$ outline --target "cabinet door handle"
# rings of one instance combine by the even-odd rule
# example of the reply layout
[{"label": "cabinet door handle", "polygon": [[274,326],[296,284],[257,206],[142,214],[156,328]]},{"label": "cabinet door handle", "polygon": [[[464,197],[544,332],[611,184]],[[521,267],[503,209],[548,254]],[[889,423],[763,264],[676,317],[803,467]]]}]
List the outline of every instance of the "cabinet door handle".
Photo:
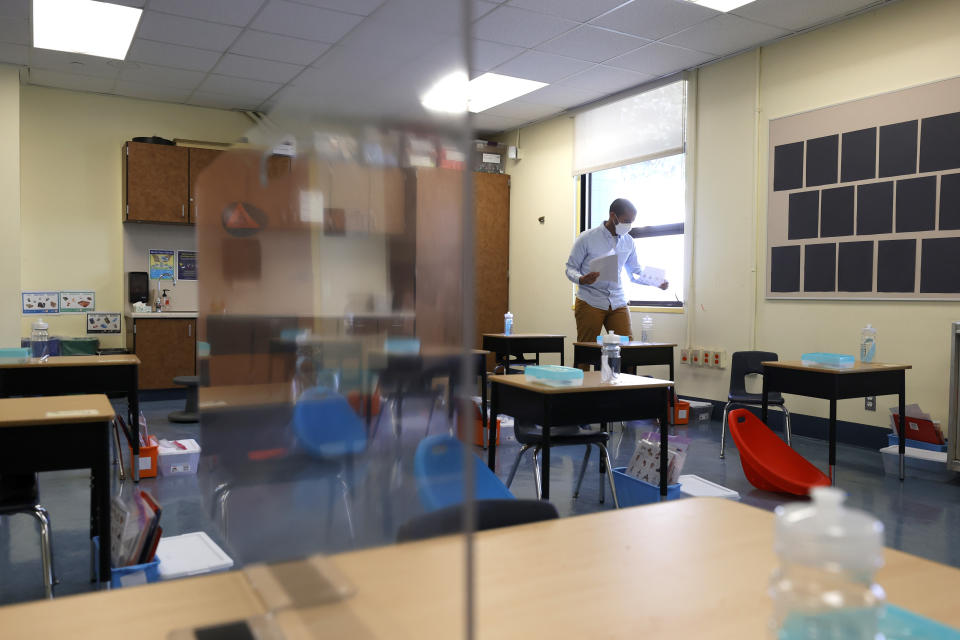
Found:
[{"label": "cabinet door handle", "polygon": [[192,337],[192,324],[188,323],[188,337]]},{"label": "cabinet door handle", "polygon": [[183,203],[181,206],[181,216],[184,217],[185,217],[185,206]]}]

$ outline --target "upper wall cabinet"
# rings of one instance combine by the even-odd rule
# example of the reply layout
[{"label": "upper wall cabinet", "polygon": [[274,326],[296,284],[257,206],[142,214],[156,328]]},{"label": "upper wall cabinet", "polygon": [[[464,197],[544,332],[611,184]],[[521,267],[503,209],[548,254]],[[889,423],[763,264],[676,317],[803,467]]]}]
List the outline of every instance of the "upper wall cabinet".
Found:
[{"label": "upper wall cabinet", "polygon": [[196,223],[199,209],[197,201],[197,188],[199,176],[202,171],[216,160],[223,151],[204,148],[189,148],[189,207],[188,218],[190,223]]},{"label": "upper wall cabinet", "polygon": [[132,142],[126,142],[124,150],[123,166],[124,208],[124,221],[174,223],[189,224],[188,204],[189,182],[189,149],[184,147]]}]

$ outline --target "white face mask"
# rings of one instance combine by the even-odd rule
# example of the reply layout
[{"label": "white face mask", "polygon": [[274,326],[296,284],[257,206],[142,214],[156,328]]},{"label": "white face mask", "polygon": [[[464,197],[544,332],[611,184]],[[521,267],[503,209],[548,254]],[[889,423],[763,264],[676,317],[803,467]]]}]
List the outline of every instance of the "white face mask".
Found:
[{"label": "white face mask", "polygon": [[632,223],[617,223],[615,226],[616,234],[619,236],[625,235],[629,232],[632,227]]}]

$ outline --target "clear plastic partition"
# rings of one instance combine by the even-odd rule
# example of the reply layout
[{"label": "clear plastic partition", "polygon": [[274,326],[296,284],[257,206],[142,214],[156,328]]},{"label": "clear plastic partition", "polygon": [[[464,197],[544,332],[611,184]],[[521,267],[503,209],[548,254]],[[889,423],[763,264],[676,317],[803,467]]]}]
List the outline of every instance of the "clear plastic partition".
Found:
[{"label": "clear plastic partition", "polygon": [[[425,515],[472,501],[464,465],[481,464],[470,443],[478,414],[470,398],[478,394],[478,368],[464,340],[472,335],[470,209],[465,201],[470,134],[464,110],[431,111],[423,98],[439,80],[457,72],[466,77],[466,3],[452,0],[389,0],[356,3],[376,8],[296,80],[241,144],[222,153],[200,175],[196,204],[200,285],[201,481],[214,528],[289,638],[291,624],[310,637],[417,637],[402,612],[418,569],[378,550],[427,533],[466,533],[470,517],[437,528]],[[418,562],[430,575],[418,597],[435,599],[431,636],[455,638],[468,634],[467,534],[433,543]],[[396,609],[380,607],[385,589],[395,590]]]}]

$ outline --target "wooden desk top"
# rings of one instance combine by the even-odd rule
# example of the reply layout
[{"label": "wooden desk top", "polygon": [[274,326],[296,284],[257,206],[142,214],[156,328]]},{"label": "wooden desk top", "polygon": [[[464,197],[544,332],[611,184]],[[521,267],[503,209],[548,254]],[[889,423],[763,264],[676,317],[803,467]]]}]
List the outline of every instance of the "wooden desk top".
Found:
[{"label": "wooden desk top", "polygon": [[101,394],[87,395],[55,396],[0,399],[0,427],[57,425],[55,424],[74,423],[99,422],[114,420],[115,414],[112,406],[105,395]]},{"label": "wooden desk top", "polygon": [[81,366],[107,366],[130,365],[138,365],[142,363],[135,354],[108,354],[110,355],[53,356],[42,362],[31,358],[29,361],[20,363],[0,363],[0,369],[6,369],[36,367],[58,367]]},{"label": "wooden desk top", "polygon": [[559,338],[563,339],[567,336],[560,334],[551,334],[529,333],[512,333],[508,335],[503,333],[483,333],[482,337],[491,337],[511,339],[512,338]]},{"label": "wooden desk top", "polygon": [[798,360],[794,361],[767,361],[760,363],[764,366],[837,374],[848,374],[887,371],[907,370],[912,368],[913,365],[878,363],[875,362],[867,363],[856,361],[853,367],[844,369],[825,366],[813,365],[806,365],[801,361]]},{"label": "wooden desk top", "polygon": [[[646,343],[638,341],[630,341],[626,343],[620,343],[619,347],[634,349],[641,348],[664,347],[676,347],[677,343]],[[599,348],[602,346],[600,343],[592,342],[575,342],[574,346],[585,347]]]},{"label": "wooden desk top", "polygon": [[288,383],[263,383],[265,384],[198,387],[198,406],[200,410],[208,410],[247,407],[276,404],[293,404],[292,385]]},{"label": "wooden desk top", "polygon": [[[721,499],[684,499],[670,502],[481,532],[475,537],[477,638],[484,639],[547,637],[568,638],[698,638],[725,639],[764,638],[772,607],[766,589],[775,564],[773,513]],[[333,637],[368,639],[446,640],[463,637],[463,536],[449,537],[333,555],[333,562],[356,589],[356,594],[340,603],[276,615],[288,638]],[[225,622],[265,613],[263,605],[240,571],[0,608],[0,625],[6,638],[60,637],[125,640],[136,627],[138,640],[165,639],[170,630]],[[960,577],[959,570],[889,549],[876,580],[885,588],[890,602],[952,626],[960,626],[960,612],[955,603]]]},{"label": "wooden desk top", "polygon": [[671,387],[675,384],[670,381],[621,373],[616,382],[601,383],[601,371],[589,371],[584,373],[583,384],[579,386],[571,386],[555,387],[543,384],[527,381],[525,374],[503,375],[489,376],[488,381],[508,385],[545,394],[564,394],[569,393],[619,389],[637,389]]}]

